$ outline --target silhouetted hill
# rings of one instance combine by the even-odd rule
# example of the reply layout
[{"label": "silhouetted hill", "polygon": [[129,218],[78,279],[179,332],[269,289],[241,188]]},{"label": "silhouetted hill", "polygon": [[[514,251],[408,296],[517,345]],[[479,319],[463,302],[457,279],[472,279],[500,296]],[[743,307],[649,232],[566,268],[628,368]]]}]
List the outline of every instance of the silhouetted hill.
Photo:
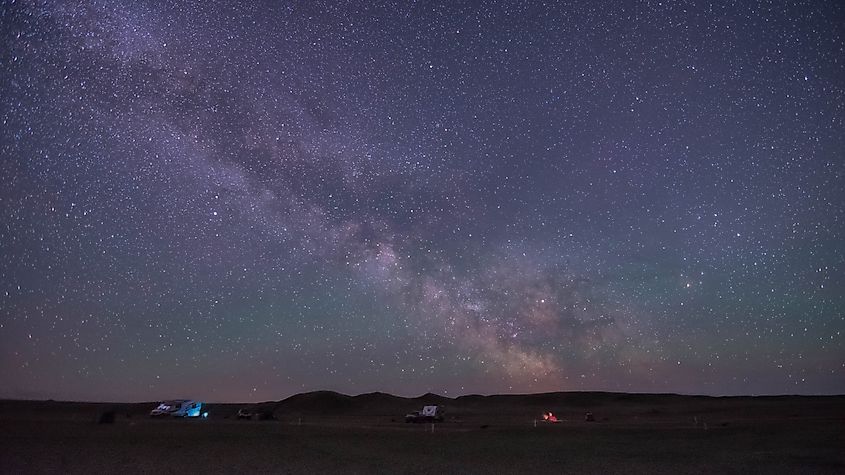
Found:
[{"label": "silhouetted hill", "polygon": [[470,395],[451,398],[431,393],[412,398],[401,397],[379,392],[350,396],[330,391],[319,391],[294,395],[277,403],[275,412],[277,417],[304,415],[316,415],[372,416],[400,418],[408,412],[421,409],[425,405],[442,405],[451,418],[480,418],[501,416],[534,418],[545,412],[552,411],[572,419],[580,419],[587,412],[594,412],[603,418],[613,420],[668,417],[681,413],[714,414],[728,411],[742,413],[747,410],[754,411],[759,418],[775,407],[798,414],[805,403],[811,399],[816,405],[830,406],[832,410],[842,412],[844,396],[815,396],[719,397],[664,394],[597,392],[557,392],[532,394]]},{"label": "silhouetted hill", "polygon": [[331,391],[317,391],[295,395],[277,403],[275,409],[277,415],[291,414],[328,415],[385,415],[400,416],[410,411],[420,409],[423,405],[436,404],[442,405],[450,403],[452,399],[430,393],[416,398],[406,398],[380,392],[367,393],[354,396],[350,396]]},{"label": "silhouetted hill", "polygon": [[[594,412],[598,421],[657,421],[675,419],[684,414],[727,419],[755,418],[761,420],[778,417],[798,418],[830,416],[845,420],[845,396],[759,396],[719,397],[658,394],[597,392],[558,392],[531,394],[469,395],[452,398],[430,393],[411,398],[376,392],[351,396],[331,391],[318,391],[293,395],[283,400],[249,404],[215,403],[207,405],[211,419],[234,418],[239,408],[250,407],[271,412],[279,419],[306,416],[363,416],[389,420],[401,420],[404,414],[432,404],[444,406],[448,420],[471,420],[492,423],[502,419],[530,420],[550,411],[570,421],[583,420],[585,412]],[[121,418],[146,417],[157,403],[98,403],[51,401],[0,400],[0,418],[17,419],[22,417],[47,420],[93,420],[104,411],[114,411]]]},{"label": "silhouetted hill", "polygon": [[276,412],[281,411],[291,413],[314,414],[339,414],[351,411],[354,406],[352,397],[332,391],[316,391],[314,392],[302,393],[294,395],[279,402],[276,406]]},{"label": "silhouetted hill", "polygon": [[412,399],[422,405],[448,405],[454,403],[455,400],[451,398],[435,394],[429,392],[421,396]]},{"label": "silhouetted hill", "polygon": [[351,397],[357,403],[366,404],[387,403],[387,404],[407,401],[407,398],[405,398],[381,392],[374,392],[370,393],[366,393]]}]

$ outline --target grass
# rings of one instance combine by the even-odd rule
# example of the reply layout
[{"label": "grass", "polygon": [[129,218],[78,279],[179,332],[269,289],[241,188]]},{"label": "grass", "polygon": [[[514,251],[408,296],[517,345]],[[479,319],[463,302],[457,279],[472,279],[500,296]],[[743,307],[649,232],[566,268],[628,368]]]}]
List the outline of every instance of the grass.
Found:
[{"label": "grass", "polygon": [[386,423],[370,426],[367,418],[313,420],[302,426],[285,422],[149,420],[119,418],[115,424],[100,425],[87,421],[17,421],[0,433],[0,473],[117,473],[231,473],[235,472],[318,473],[845,473],[845,457],[840,452],[845,443],[841,424],[795,424],[775,422],[721,426],[707,430],[691,427],[615,425],[609,423],[540,425],[509,423],[482,429],[477,425],[447,423],[437,426],[432,434],[429,425]]},{"label": "grass", "polygon": [[[675,473],[845,473],[845,405],[842,397],[716,398],[638,395],[576,394],[481,398],[452,401],[447,423],[437,424],[432,434],[430,424],[404,424],[401,416],[414,401],[379,396],[354,403],[347,412],[325,413],[325,394],[297,399],[294,405],[277,407],[277,421],[239,421],[233,417],[239,405],[212,405],[209,420],[152,420],[145,416],[150,404],[120,405],[0,400],[0,473],[310,473]],[[538,415],[549,407],[567,422],[533,426],[532,415]],[[97,424],[98,416],[107,410],[115,410],[114,424]],[[584,422],[584,410],[594,411],[598,422]]]}]

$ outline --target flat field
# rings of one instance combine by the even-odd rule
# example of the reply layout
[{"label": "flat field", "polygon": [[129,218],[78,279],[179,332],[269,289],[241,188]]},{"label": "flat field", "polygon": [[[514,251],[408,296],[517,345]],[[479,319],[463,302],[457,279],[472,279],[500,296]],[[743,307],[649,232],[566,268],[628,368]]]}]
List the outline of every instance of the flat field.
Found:
[{"label": "flat field", "polygon": [[[557,393],[550,395],[468,397],[446,400],[447,421],[437,424],[404,424],[401,409],[425,403],[424,398],[408,399],[378,394],[352,397],[328,393],[310,393],[297,400],[268,403],[277,420],[255,421],[238,420],[233,416],[239,405],[210,405],[208,420],[154,420],[145,415],[153,404],[109,404],[15,401],[0,401],[0,473],[501,473],[845,473],[845,397],[708,398],[664,395],[630,395],[606,393]],[[556,411],[562,422],[551,425],[540,421],[541,407]],[[108,411],[115,415],[112,423],[97,422]],[[595,422],[584,421],[585,409],[595,413]]]}]

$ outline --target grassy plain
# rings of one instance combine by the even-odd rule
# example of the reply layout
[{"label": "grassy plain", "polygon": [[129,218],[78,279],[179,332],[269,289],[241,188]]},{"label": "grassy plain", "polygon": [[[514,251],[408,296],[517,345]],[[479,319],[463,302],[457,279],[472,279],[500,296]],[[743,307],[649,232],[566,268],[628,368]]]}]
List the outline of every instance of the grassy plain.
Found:
[{"label": "grassy plain", "polygon": [[[471,396],[452,400],[429,395],[411,400],[378,393],[353,397],[324,392],[301,395],[279,402],[267,403],[277,420],[244,422],[233,417],[239,405],[210,405],[208,420],[154,420],[145,416],[153,404],[97,404],[0,400],[0,473],[506,473],[845,473],[845,397],[709,398],[667,395],[636,395],[605,393],[564,393],[518,396]],[[447,405],[447,421],[440,424],[404,424],[403,412],[434,401]],[[563,421],[557,424],[535,422],[544,410],[554,410]],[[101,414],[114,411],[114,423],[98,423]],[[595,414],[595,423],[583,420],[587,409]]]}]

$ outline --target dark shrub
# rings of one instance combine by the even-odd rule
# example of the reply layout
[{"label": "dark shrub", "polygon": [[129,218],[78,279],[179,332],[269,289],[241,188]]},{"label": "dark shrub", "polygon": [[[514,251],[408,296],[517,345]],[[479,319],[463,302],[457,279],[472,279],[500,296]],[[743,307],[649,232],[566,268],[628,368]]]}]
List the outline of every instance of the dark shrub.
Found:
[{"label": "dark shrub", "polygon": [[113,411],[106,411],[102,413],[101,413],[98,419],[98,423],[101,424],[113,424],[115,420],[115,412]]}]

